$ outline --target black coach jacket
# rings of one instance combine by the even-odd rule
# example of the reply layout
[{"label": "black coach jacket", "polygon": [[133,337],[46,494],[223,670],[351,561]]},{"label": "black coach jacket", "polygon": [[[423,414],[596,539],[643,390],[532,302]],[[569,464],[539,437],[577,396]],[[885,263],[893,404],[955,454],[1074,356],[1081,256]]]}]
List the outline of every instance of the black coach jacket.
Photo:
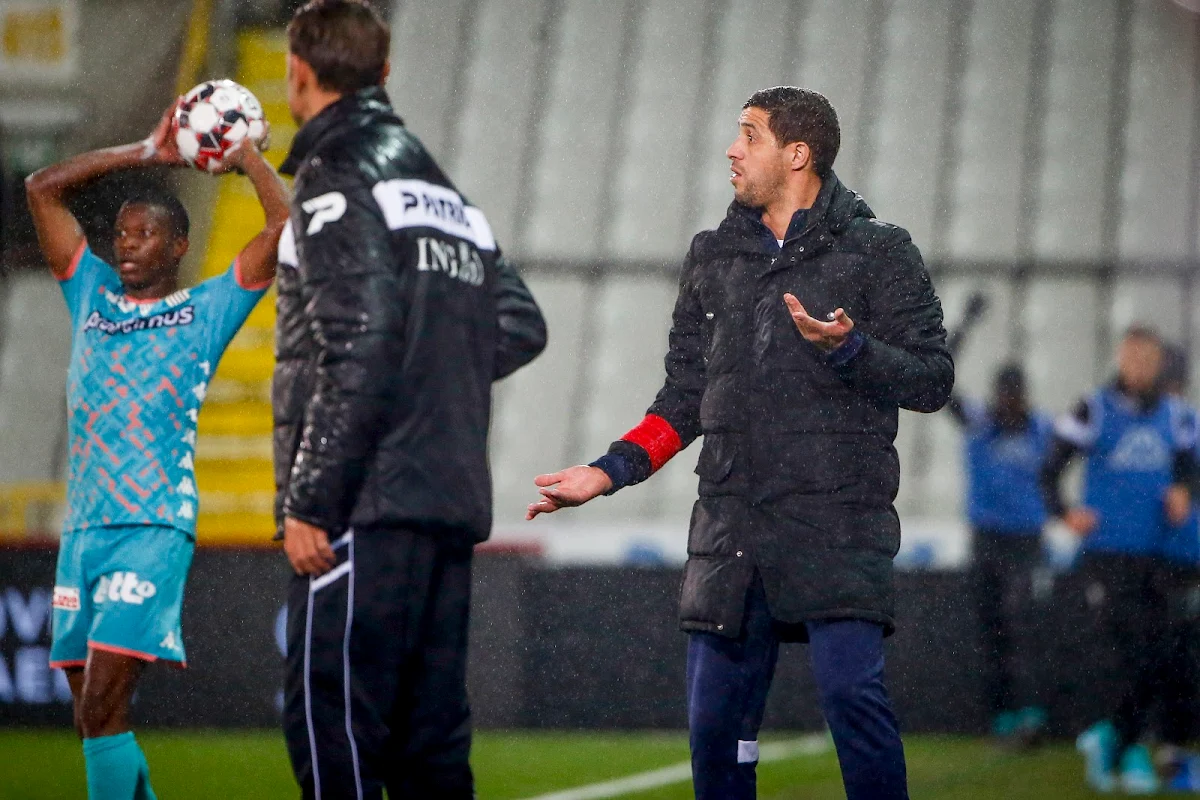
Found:
[{"label": "black coach jacket", "polygon": [[[696,235],[684,264],[666,360],[666,382],[649,411],[671,423],[684,446],[703,434],[703,448],[698,463],[699,495],[690,524],[689,555],[680,598],[683,629],[739,634],[746,591],[756,568],[761,574],[774,618],[789,623],[835,618],[856,618],[881,622],[889,633],[894,629],[892,561],[900,542],[900,523],[893,505],[900,478],[895,446],[899,408],[931,413],[947,402],[953,383],[953,361],[946,347],[941,308],[920,255],[906,230],[878,221],[864,200],[830,175],[811,210],[797,213],[781,249],[757,212],[734,203],[719,228]],[[829,356],[802,338],[781,298],[791,292],[820,320],[841,305],[856,324],[850,345]],[[636,446],[620,441],[612,449],[627,456]]]},{"label": "black coach jacket", "polygon": [[491,526],[491,485],[487,455],[492,383],[531,361],[546,345],[544,318],[518,274],[502,257],[483,213],[466,202],[417,139],[393,112],[382,88],[370,88],[335,102],[300,129],[281,171],[296,176],[290,223],[281,241],[278,277],[276,364],[272,388],[277,523],[287,514],[335,534],[350,527],[423,525],[468,532],[476,542],[488,538]]}]

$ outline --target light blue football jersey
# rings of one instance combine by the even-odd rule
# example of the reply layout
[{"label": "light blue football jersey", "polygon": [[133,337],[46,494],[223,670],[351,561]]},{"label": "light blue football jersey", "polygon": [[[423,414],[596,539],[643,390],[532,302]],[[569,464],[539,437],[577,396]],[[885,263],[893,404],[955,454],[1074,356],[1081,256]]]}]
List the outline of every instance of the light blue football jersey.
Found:
[{"label": "light blue football jersey", "polygon": [[193,473],[198,416],[212,375],[224,351],[268,286],[245,288],[239,283],[236,261],[225,273],[156,301],[136,301],[126,297],[117,272],[83,244],[66,278],[60,282],[72,320],[72,350],[67,382],[69,467],[65,532],[99,526],[155,525],[176,527],[194,537],[198,500]]}]

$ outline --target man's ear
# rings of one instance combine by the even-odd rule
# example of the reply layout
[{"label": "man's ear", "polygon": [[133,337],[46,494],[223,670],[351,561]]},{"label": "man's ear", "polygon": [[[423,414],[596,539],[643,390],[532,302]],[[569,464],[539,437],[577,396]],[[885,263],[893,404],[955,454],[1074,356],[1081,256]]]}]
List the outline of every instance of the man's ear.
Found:
[{"label": "man's ear", "polygon": [[190,245],[190,241],[188,237],[184,236],[176,236],[172,245],[172,254],[174,259],[177,263],[181,261],[188,252]]},{"label": "man's ear", "polygon": [[382,72],[380,82],[381,87],[385,85],[390,75],[390,59],[385,60]]},{"label": "man's ear", "polygon": [[788,148],[792,150],[791,167],[794,171],[801,171],[807,166],[811,164],[812,156],[811,150],[806,142],[798,142],[788,145]]},{"label": "man's ear", "polygon": [[315,73],[310,65],[296,54],[288,52],[287,60],[289,73],[292,75],[297,89],[302,91],[312,86],[315,82]]}]

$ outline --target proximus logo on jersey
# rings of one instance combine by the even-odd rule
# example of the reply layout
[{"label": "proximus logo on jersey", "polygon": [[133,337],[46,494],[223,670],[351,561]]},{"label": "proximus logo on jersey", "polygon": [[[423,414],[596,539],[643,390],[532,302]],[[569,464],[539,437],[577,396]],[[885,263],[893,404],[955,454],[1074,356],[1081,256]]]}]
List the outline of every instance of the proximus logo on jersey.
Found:
[{"label": "proximus logo on jersey", "polygon": [[155,596],[157,590],[155,585],[149,581],[140,580],[138,575],[134,572],[117,571],[108,576],[101,577],[93,597],[93,603],[100,604],[106,602],[121,602],[138,605],[142,604],[145,599]]},{"label": "proximus logo on jersey", "polygon": [[83,328],[84,332],[95,329],[109,335],[118,335],[158,328],[169,328],[193,324],[195,317],[194,307],[190,305],[180,308],[143,317],[114,321],[108,319],[95,310],[87,319]]}]

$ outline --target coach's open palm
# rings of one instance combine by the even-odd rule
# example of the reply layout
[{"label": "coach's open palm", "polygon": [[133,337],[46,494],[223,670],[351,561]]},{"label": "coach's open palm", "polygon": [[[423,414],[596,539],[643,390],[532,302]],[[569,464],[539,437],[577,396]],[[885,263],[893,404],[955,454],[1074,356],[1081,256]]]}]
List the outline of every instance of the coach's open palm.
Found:
[{"label": "coach's open palm", "polygon": [[528,505],[526,519],[531,520],[541,513],[551,513],[565,507],[579,506],[612,489],[612,481],[604,471],[596,467],[586,466],[574,466],[556,473],[537,476],[534,481],[544,499]]}]

